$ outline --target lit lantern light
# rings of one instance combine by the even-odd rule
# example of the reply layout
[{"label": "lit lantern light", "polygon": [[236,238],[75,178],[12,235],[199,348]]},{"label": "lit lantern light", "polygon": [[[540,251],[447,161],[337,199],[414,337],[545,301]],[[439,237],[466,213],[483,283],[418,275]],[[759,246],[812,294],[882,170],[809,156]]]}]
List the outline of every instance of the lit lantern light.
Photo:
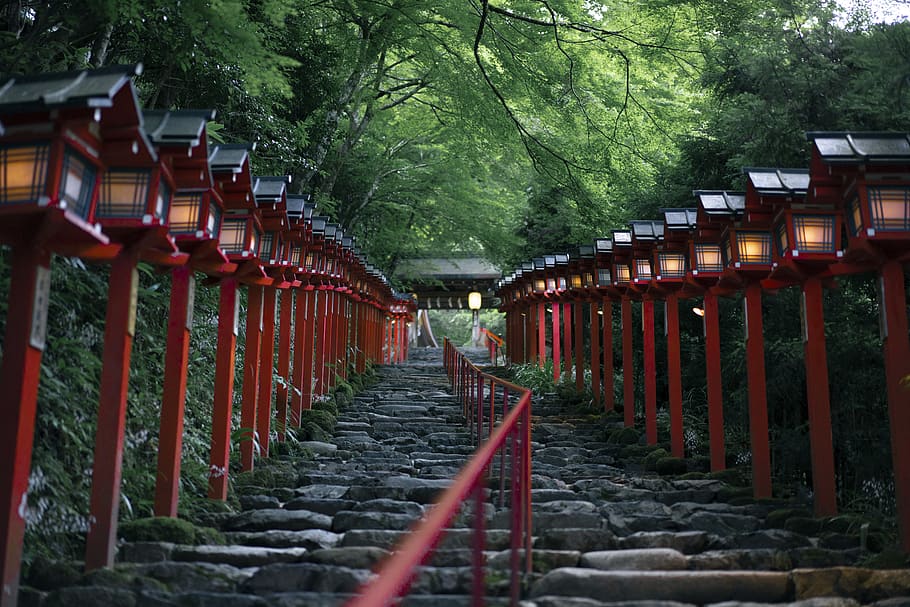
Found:
[{"label": "lit lantern light", "polygon": [[633,258],[632,235],[631,230],[612,230],[612,243],[613,247],[612,260],[612,274],[614,283],[614,287],[624,289],[630,286],[633,278],[632,270]]},{"label": "lit lantern light", "polygon": [[663,221],[631,221],[630,225],[632,236],[633,262],[632,261],[633,276],[632,283],[642,293],[647,292],[654,275],[652,264],[653,253],[663,236],[664,231]]},{"label": "lit lantern light", "polygon": [[[692,264],[690,275],[694,282],[704,287],[713,287],[718,281],[726,267],[725,251],[729,241],[722,241],[721,234],[735,218],[741,216],[745,208],[745,194],[710,190],[697,190],[693,192],[698,202],[695,222],[691,222],[690,257]],[[732,259],[732,248],[727,255]]]},{"label": "lit lantern light", "polygon": [[545,297],[547,293],[546,262],[545,258],[541,257],[532,259],[533,265],[532,293],[538,298]]},{"label": "lit lantern light", "polygon": [[546,290],[546,295],[551,295],[556,293],[558,289],[558,285],[556,260],[556,255],[544,255]]},{"label": "lit lantern light", "polygon": [[566,253],[558,253],[553,256],[555,259],[555,269],[554,273],[555,287],[555,293],[560,294],[567,290],[569,281],[571,280],[569,266],[570,256]]},{"label": "lit lantern light", "polygon": [[594,275],[598,292],[604,295],[609,295],[613,293],[612,258],[613,248],[613,243],[611,239],[603,238],[599,238],[594,241],[595,264]]},{"label": "lit lantern light", "polygon": [[[286,266],[285,233],[291,228],[287,210],[287,186],[290,182],[290,177],[254,177],[253,193],[257,207],[261,214],[263,231],[260,241],[259,256],[263,264],[275,270],[281,270]],[[280,272],[272,278],[280,279]]]}]

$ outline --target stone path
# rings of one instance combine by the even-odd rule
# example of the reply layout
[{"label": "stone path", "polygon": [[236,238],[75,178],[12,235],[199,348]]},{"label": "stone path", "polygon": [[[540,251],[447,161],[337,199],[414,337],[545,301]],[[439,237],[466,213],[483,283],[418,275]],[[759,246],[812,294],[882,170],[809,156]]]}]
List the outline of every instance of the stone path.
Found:
[{"label": "stone path", "polygon": [[[566,407],[546,398],[534,404],[534,573],[526,582],[524,607],[662,606],[736,604],[863,605],[910,605],[910,589],[910,571],[878,571],[851,567],[868,555],[861,543],[874,541],[876,534],[851,527],[850,521],[815,522],[801,503],[755,502],[742,490],[715,479],[673,480],[642,471],[643,452],[632,434],[593,416],[566,414]],[[339,416],[331,443],[308,443],[313,459],[273,459],[237,487],[243,512],[210,515],[207,521],[223,530],[228,545],[184,545],[162,542],[134,542],[121,545],[116,571],[96,572],[49,591],[24,590],[20,604],[53,607],[60,605],[108,605],[150,607],[303,607],[340,606],[370,575],[370,571],[450,481],[472,452],[458,402],[448,393],[439,350],[415,351],[408,365],[380,369],[380,382],[359,395]],[[432,565],[423,569],[403,605],[443,607],[469,605],[471,532],[463,515],[448,534]],[[487,511],[488,605],[507,605],[509,516],[490,505]]]}]

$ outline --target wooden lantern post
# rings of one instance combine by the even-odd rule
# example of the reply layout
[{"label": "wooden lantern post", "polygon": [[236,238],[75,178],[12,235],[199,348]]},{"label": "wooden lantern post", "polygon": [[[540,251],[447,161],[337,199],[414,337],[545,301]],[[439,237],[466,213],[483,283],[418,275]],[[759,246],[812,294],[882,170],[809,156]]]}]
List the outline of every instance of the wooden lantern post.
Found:
[{"label": "wooden lantern post", "polygon": [[[688,297],[698,292],[687,287],[685,280],[688,266],[687,257],[687,248],[690,223],[694,223],[696,214],[693,209],[664,209],[663,236],[658,243],[654,253],[654,288],[662,293],[665,299],[668,364],[669,404],[671,424],[671,452],[674,457],[681,457],[685,456],[682,398],[682,380],[680,354],[679,309],[679,299]],[[722,452],[723,438],[721,429],[720,438]],[[717,403],[721,408],[723,403]]]},{"label": "wooden lantern post", "polygon": [[[721,235],[721,248],[725,268],[718,282],[718,288],[744,291],[743,299],[745,323],[746,356],[749,410],[750,444],[752,457],[753,493],[756,498],[766,498],[772,495],[770,448],[768,421],[762,319],[762,286],[760,281],[768,276],[771,270],[772,258],[771,217],[768,209],[757,204],[751,204],[742,194],[720,193],[719,197],[730,203],[732,222],[725,227]],[[702,193],[699,200],[703,203],[708,194]],[[743,201],[740,209],[738,200]]]},{"label": "wooden lantern post", "polygon": [[883,344],[898,523],[901,545],[905,552],[910,552],[910,441],[903,435],[910,424],[910,351],[904,267],[910,259],[910,178],[910,133],[825,133],[807,133],[813,144],[808,200],[821,200],[834,196],[843,207],[846,220],[848,241],[843,266],[834,271],[863,271],[871,267],[878,268],[880,327]]},{"label": "wooden lantern post", "polygon": [[621,297],[620,293],[613,286],[612,261],[613,243],[611,239],[600,238],[594,240],[595,258],[595,265],[594,276],[596,291],[602,302],[602,336],[601,340],[603,352],[603,396],[604,410],[608,412],[613,410],[615,406],[614,390],[613,321],[613,301]]},{"label": "wooden lantern post", "polygon": [[542,370],[545,366],[546,354],[546,305],[547,289],[546,260],[542,257],[532,259],[533,268],[530,299],[534,302],[532,306],[535,317],[534,326],[536,330],[535,343],[535,349],[538,365]]},{"label": "wooden lantern post", "polygon": [[[214,400],[212,439],[209,479],[209,498],[226,499],[230,448],[236,342],[239,331],[239,295],[237,290],[241,283],[250,285],[247,330],[247,359],[244,364],[244,403],[255,397],[257,384],[253,371],[258,371],[257,361],[260,327],[261,287],[269,282],[258,260],[258,248],[262,233],[261,220],[253,194],[253,184],[249,156],[254,146],[246,144],[216,145],[209,158],[210,168],[225,206],[221,233],[219,238],[221,251],[238,267],[235,274],[221,278]],[[252,466],[255,416],[251,419],[245,406],[241,426],[247,430],[240,440],[241,459],[244,466]]]},{"label": "wooden lantern post", "polygon": [[809,184],[809,171],[800,169],[771,169],[749,168],[743,170],[747,177],[747,207],[762,203],[773,212],[774,260],[770,278],[764,282],[767,289],[799,284],[802,290],[801,313],[802,334],[805,356],[807,401],[812,469],[814,510],[817,516],[835,516],[837,512],[835,473],[824,323],[822,282],[831,265],[840,262],[843,256],[841,237],[843,226],[842,212],[836,208],[837,201],[806,197]]},{"label": "wooden lantern post", "polygon": [[[2,410],[4,422],[0,427],[0,542],[5,547],[0,555],[2,579],[0,606],[16,606],[24,529],[24,507],[30,471],[41,357],[45,346],[50,284],[50,262],[52,253],[93,259],[102,252],[109,255],[120,249],[95,225],[100,177],[105,167],[102,152],[109,138],[112,147],[118,137],[138,137],[138,115],[131,77],[141,72],[141,66],[7,78],[0,86],[0,166],[4,174],[0,187],[0,242],[12,247],[11,281],[0,380],[4,388]],[[136,140],[136,156],[146,156],[145,142]],[[122,124],[125,132],[117,132]],[[129,157],[134,156],[131,144]]]},{"label": "wooden lantern post", "polygon": [[646,440],[649,445],[656,445],[658,438],[657,426],[656,361],[654,302],[658,294],[650,289],[653,277],[652,266],[653,250],[658,240],[663,234],[663,222],[632,221],[631,226],[633,256],[631,265],[632,275],[630,290],[638,295],[642,302],[643,351],[644,373],[645,419]]},{"label": "wooden lantern post", "polygon": [[[725,455],[720,340],[718,295],[730,291],[723,291],[716,286],[724,270],[723,255],[720,245],[721,230],[730,220],[732,213],[741,211],[745,204],[743,196],[707,191],[702,194],[694,192],[699,204],[693,218],[690,210],[685,218],[677,217],[677,225],[673,230],[688,230],[689,266],[686,273],[686,288],[704,294],[703,308],[693,307],[693,312],[702,316],[705,342],[706,381],[709,421],[709,435],[711,466],[712,471],[725,470]],[[688,225],[683,228],[682,221]]]},{"label": "wooden lantern post", "polygon": [[[575,367],[575,380],[576,392],[580,393],[584,391],[585,367],[584,344],[584,323],[583,314],[585,301],[591,306],[591,331],[592,335],[591,356],[592,384],[598,383],[598,397],[595,402],[599,405],[599,327],[597,315],[597,306],[591,295],[594,288],[593,270],[594,266],[594,247],[590,245],[581,245],[570,254],[570,263],[568,275],[568,288],[575,302],[575,307],[573,316]],[[595,382],[594,366],[598,367]],[[598,340],[594,338],[593,334],[598,334]]]},{"label": "wooden lantern post", "polygon": [[[286,272],[290,275],[287,251],[290,243],[285,236],[290,226],[287,210],[287,187],[290,177],[254,177],[253,193],[257,208],[261,214],[263,231],[259,245],[259,258],[270,282],[263,286],[262,331],[257,359],[258,365],[258,393],[254,401],[255,434],[259,437],[259,456],[269,457],[269,442],[271,433],[273,379],[276,330],[276,306],[279,290],[289,295],[294,279],[286,277]],[[281,427],[285,425],[285,420],[280,420]]]},{"label": "wooden lantern post", "polygon": [[632,234],[630,230],[612,230],[612,266],[611,271],[613,282],[613,287],[620,295],[622,335],[623,365],[623,392],[624,422],[626,427],[634,427],[634,351],[632,305],[632,293],[630,289],[632,277]]},{"label": "wooden lantern post", "polygon": [[144,111],[145,130],[173,175],[175,189],[168,212],[168,229],[178,248],[190,256],[189,263],[173,268],[165,360],[154,509],[155,516],[177,516],[188,358],[195,284],[195,271],[201,271],[214,278],[229,275],[236,269],[218,248],[218,241],[223,205],[215,189],[208,162],[209,155],[205,129],[208,121],[215,117],[212,110]]}]

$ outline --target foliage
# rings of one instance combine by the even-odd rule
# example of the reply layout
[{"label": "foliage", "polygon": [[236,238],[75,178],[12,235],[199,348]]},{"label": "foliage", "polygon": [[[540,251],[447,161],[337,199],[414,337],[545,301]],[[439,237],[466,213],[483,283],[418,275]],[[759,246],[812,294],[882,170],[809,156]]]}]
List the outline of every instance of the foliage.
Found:
[{"label": "foliage", "polygon": [[[433,333],[440,345],[443,337],[447,337],[458,347],[471,346],[473,319],[471,311],[465,310],[438,310],[432,309],[427,311]],[[505,328],[505,316],[496,310],[490,309],[479,310],[479,322],[481,329],[485,328],[498,335],[502,335]]]}]

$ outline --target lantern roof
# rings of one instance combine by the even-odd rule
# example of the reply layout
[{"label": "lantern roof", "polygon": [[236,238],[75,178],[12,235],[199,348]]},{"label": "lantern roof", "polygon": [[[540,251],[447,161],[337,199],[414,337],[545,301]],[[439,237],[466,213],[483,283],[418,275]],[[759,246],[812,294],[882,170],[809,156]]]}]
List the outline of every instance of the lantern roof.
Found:
[{"label": "lantern roof", "polygon": [[526,262],[522,262],[522,264],[521,269],[526,272],[531,272],[535,269],[535,265],[534,261],[524,261]]},{"label": "lantern roof", "polygon": [[543,260],[544,258],[545,268],[554,268],[556,265],[556,255],[551,254],[549,255],[544,255]]},{"label": "lantern roof", "polygon": [[555,265],[567,265],[569,262],[569,253],[558,253],[553,256],[555,259]]},{"label": "lantern roof", "polygon": [[250,152],[255,151],[255,143],[241,143],[239,144],[219,144],[214,147],[209,157],[209,163],[212,171],[218,173],[229,172],[237,174],[243,173],[245,168],[248,172]]},{"label": "lantern roof", "polygon": [[599,238],[594,240],[594,247],[597,254],[611,254],[613,250],[613,243],[612,239],[606,238]]},{"label": "lantern roof", "polygon": [[825,162],[830,164],[841,163],[847,164],[868,163],[902,163],[910,160],[910,133],[900,132],[807,132],[806,138],[813,142],[818,153]]},{"label": "lantern roof", "polygon": [[329,218],[324,216],[313,216],[311,219],[312,230],[314,234],[324,235],[326,229],[326,225]]},{"label": "lantern roof", "polygon": [[335,235],[338,229],[338,224],[330,223],[326,223],[324,230],[324,237],[327,241],[335,239]]},{"label": "lantern roof", "polygon": [[630,222],[632,237],[634,241],[645,242],[652,242],[656,241],[663,236],[664,227],[662,221],[642,220],[634,220]]},{"label": "lantern roof", "polygon": [[286,198],[287,186],[290,182],[290,176],[268,176],[264,177],[258,176],[253,178],[253,192],[258,208],[264,208],[271,207],[271,210],[282,210],[286,209]]},{"label": "lantern roof", "polygon": [[699,210],[702,210],[706,215],[714,217],[719,216],[734,216],[743,212],[745,208],[745,194],[740,192],[731,192],[719,190],[694,190],[693,195],[697,198],[699,205]]},{"label": "lantern roof", "polygon": [[578,259],[593,259],[595,255],[595,250],[594,246],[589,244],[590,245],[579,245],[574,253]]},{"label": "lantern roof", "polygon": [[305,214],[305,208],[307,203],[310,199],[310,195],[294,195],[288,194],[286,200],[288,217],[293,221],[297,221],[301,219],[306,219]]},{"label": "lantern roof", "polygon": [[144,110],[143,113],[145,129],[153,143],[160,146],[167,145],[178,145],[192,148],[202,144],[207,122],[214,119],[216,114],[214,110]]},{"label": "lantern roof", "polygon": [[[134,64],[87,70],[19,76],[11,76],[0,82],[0,114],[30,114],[66,108],[104,109],[115,107],[115,98],[125,90],[135,99],[135,92],[132,86],[132,77],[142,73],[142,64]],[[0,123],[0,135],[4,126]],[[135,104],[138,113],[138,100]]]},{"label": "lantern roof", "polygon": [[533,268],[535,271],[544,270],[546,267],[546,260],[542,257],[532,259],[533,264]]},{"label": "lantern roof", "polygon": [[630,247],[632,243],[632,230],[612,230],[612,241],[614,250],[618,247]]},{"label": "lantern roof", "polygon": [[660,209],[664,216],[664,231],[688,231],[695,228],[697,217],[697,209],[683,208],[672,208],[668,209]]},{"label": "lantern roof", "polygon": [[743,168],[743,172],[747,177],[750,188],[762,196],[805,196],[809,185],[810,175],[808,169],[755,168]]}]

